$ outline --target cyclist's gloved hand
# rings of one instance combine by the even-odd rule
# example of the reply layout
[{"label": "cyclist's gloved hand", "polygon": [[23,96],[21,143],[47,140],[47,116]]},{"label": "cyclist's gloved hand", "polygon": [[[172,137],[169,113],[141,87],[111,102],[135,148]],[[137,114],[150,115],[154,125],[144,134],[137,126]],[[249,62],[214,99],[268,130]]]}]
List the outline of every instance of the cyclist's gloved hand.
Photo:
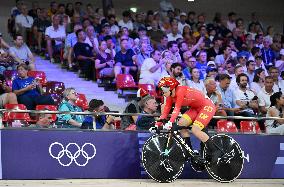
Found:
[{"label": "cyclist's gloved hand", "polygon": [[152,133],[158,133],[158,128],[156,125],[152,127],[148,130]]},{"label": "cyclist's gloved hand", "polygon": [[163,125],[163,123],[161,122],[156,122],[155,125],[157,127],[159,127]]},{"label": "cyclist's gloved hand", "polygon": [[164,130],[168,130],[172,129],[172,122],[168,121],[163,127]]}]

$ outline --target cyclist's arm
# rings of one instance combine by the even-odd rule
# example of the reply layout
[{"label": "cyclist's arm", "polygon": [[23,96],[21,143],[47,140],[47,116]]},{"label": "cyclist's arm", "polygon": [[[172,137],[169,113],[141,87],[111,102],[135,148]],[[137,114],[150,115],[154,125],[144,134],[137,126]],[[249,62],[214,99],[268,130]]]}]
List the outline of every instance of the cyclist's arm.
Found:
[{"label": "cyclist's arm", "polygon": [[172,113],[172,115],[170,119],[170,123],[171,122],[173,123],[178,116],[180,112],[182,105],[183,101],[184,103],[185,90],[181,89],[177,92],[176,93],[176,100],[175,107]]},{"label": "cyclist's arm", "polygon": [[162,114],[160,118],[161,119],[166,119],[171,109],[172,105],[172,99],[170,96],[166,98],[166,101],[165,106],[162,112]]}]

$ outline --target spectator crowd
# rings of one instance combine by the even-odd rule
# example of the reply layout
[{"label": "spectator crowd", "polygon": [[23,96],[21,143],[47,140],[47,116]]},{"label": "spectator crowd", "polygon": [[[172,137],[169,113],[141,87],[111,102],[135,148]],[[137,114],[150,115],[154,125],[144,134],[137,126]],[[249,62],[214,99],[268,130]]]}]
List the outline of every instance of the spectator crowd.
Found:
[{"label": "spectator crowd", "polygon": [[[13,81],[12,91],[6,86],[5,77],[1,78],[2,84],[2,107],[7,103],[24,103],[28,109],[33,109],[37,103],[54,104],[50,96],[40,95],[40,85],[27,76],[27,70],[36,70],[36,64],[33,52],[44,57],[52,63],[60,60],[69,70],[76,71],[87,80],[95,80],[99,83],[109,80],[115,85],[118,74],[130,74],[138,84],[150,84],[156,87],[159,80],[163,77],[173,77],[183,85],[198,89],[210,98],[217,107],[216,116],[243,116],[247,117],[266,116],[282,117],[283,97],[281,93],[284,89],[284,33],[277,33],[272,25],[265,27],[268,23],[262,23],[255,12],[251,13],[251,20],[244,20],[235,12],[229,12],[226,16],[216,12],[213,20],[207,20],[206,13],[197,13],[193,11],[185,12],[173,7],[170,2],[167,6],[161,2],[160,11],[150,10],[146,12],[133,12],[129,10],[122,11],[122,15],[116,15],[114,7],[110,6],[104,10],[91,4],[84,4],[80,1],[73,3],[62,4],[54,1],[50,3],[50,7],[40,7],[38,3],[34,2],[31,9],[22,0],[17,0],[17,4],[11,11],[11,17],[8,24],[10,33],[15,41],[12,47],[1,37],[0,42],[0,75],[6,70],[18,70],[19,77]],[[93,121],[101,128],[110,129],[114,119],[109,116],[81,118],[70,115],[59,115],[58,119],[63,127],[80,127],[93,128]],[[156,98],[148,95],[139,100],[139,105],[130,104],[125,111],[132,113],[132,111],[153,114],[159,110]],[[74,87],[64,90],[63,95],[64,99],[59,107],[59,111],[83,111],[74,104],[76,99]],[[154,120],[140,116],[128,118],[129,124],[123,124],[124,129],[132,124],[137,125],[137,129],[145,129],[149,128],[145,121],[150,123]],[[89,111],[105,111],[104,102],[97,100],[92,100],[89,105]],[[262,130],[284,126],[282,121],[259,122]]]}]

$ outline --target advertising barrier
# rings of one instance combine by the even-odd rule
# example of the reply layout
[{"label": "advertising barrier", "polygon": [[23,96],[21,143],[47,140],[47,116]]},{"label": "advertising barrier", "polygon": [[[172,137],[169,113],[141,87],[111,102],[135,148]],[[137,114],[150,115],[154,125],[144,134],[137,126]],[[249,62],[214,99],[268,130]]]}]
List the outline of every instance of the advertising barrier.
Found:
[{"label": "advertising barrier", "polygon": [[[140,163],[140,155],[143,144],[150,135],[150,133],[146,133],[115,131],[71,131],[53,130],[6,130],[0,130],[1,140],[1,161],[2,159],[0,174],[2,174],[2,179],[61,179],[80,178],[129,179],[146,178],[147,176]],[[231,136],[237,140],[244,151],[245,157],[244,168],[240,178],[284,178],[284,136],[272,135],[240,134],[231,134]],[[187,163],[181,178],[208,178],[206,172],[202,173],[195,173]],[[196,138],[192,138],[194,148],[198,150],[199,142]]]}]

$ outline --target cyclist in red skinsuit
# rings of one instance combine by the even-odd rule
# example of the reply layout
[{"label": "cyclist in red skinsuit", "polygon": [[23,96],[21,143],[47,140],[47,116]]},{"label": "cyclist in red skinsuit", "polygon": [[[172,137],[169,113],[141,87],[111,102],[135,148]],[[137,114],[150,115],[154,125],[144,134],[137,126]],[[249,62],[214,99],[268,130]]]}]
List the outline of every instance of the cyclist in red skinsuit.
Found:
[{"label": "cyclist in red skinsuit", "polygon": [[[173,123],[176,119],[180,112],[181,106],[188,106],[191,108],[184,113],[178,122],[178,126],[187,126],[192,125],[192,133],[201,141],[202,141],[206,146],[207,142],[211,144],[208,140],[210,140],[208,135],[202,131],[208,124],[214,115],[216,110],[216,108],[212,101],[201,92],[193,88],[186,86],[177,86],[179,85],[178,81],[173,78],[169,77],[164,77],[159,81],[158,87],[162,89],[163,94],[166,98],[166,103],[160,119],[166,119],[169,113],[173,103],[175,103],[175,107],[172,113],[170,120],[164,125],[164,129],[171,129]],[[191,147],[191,142],[189,136],[189,131],[185,129],[181,130],[181,134],[187,144]],[[159,122],[155,125],[162,125]]]}]

